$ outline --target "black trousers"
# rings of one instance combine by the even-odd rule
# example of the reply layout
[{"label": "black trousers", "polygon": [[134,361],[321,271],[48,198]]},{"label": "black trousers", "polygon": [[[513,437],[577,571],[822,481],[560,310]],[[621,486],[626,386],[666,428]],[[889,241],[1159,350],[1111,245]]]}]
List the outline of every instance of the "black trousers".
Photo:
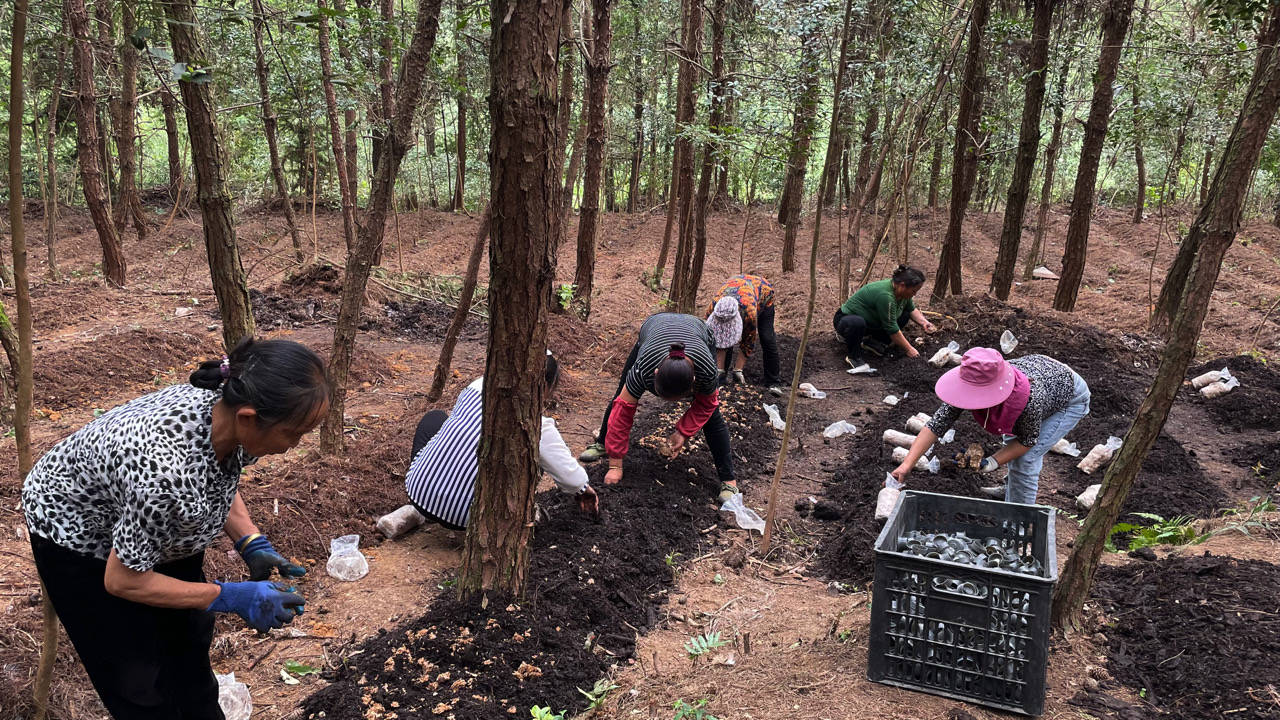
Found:
[{"label": "black trousers", "polygon": [[[734,478],[730,432],[718,407],[703,427],[702,431],[712,455],[720,482],[732,482]],[[639,346],[638,342],[632,349],[626,361],[615,393],[606,407],[597,441],[603,444],[607,435],[609,422],[613,401],[621,392],[625,384],[625,378],[638,358]],[[772,336],[772,323],[770,323],[770,333]]]},{"label": "black trousers", "polygon": [[[411,465],[418,454],[439,431],[448,417],[448,413],[438,409],[427,412],[420,421],[416,429],[411,453],[409,459]],[[465,528],[443,520],[414,501],[410,497],[410,503],[425,517],[451,530],[464,532]]]},{"label": "black trousers", "polygon": [[[218,686],[209,662],[209,650],[214,634],[214,614],[204,610],[157,608],[129,601],[106,593],[104,583],[106,561],[66,549],[40,536],[30,536],[36,567],[51,601],[104,706],[115,720],[225,720],[218,703]],[[155,566],[153,571],[188,582],[204,582],[203,552],[184,559]]]},{"label": "black trousers", "polygon": [[[781,383],[780,364],[780,358],[774,325],[775,310],[772,306],[759,309],[757,319],[757,330],[763,355],[763,385],[770,386]],[[727,368],[732,366],[733,353],[741,351],[737,346],[727,349],[725,362]]]},{"label": "black trousers", "polygon": [[[861,316],[856,314],[846,314],[837,309],[833,318],[834,331],[845,341],[848,356],[852,359],[861,357],[863,339],[868,335],[884,343],[890,342],[890,336],[880,325],[872,326]],[[905,328],[910,319],[910,312],[904,312],[899,316],[898,321],[899,328]]]}]

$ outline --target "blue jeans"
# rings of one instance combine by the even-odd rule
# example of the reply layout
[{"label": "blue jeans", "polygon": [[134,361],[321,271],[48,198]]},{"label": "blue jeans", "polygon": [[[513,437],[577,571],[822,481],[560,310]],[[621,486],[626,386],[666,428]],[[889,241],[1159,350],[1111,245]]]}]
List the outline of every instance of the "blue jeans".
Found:
[{"label": "blue jeans", "polygon": [[1067,435],[1089,411],[1091,397],[1089,388],[1083,378],[1073,372],[1074,380],[1073,398],[1067,407],[1042,420],[1038,441],[1027,453],[1008,463],[1008,474],[1005,501],[1026,504],[1035,504],[1038,490],[1038,480],[1043,464],[1043,458],[1052,446]]}]

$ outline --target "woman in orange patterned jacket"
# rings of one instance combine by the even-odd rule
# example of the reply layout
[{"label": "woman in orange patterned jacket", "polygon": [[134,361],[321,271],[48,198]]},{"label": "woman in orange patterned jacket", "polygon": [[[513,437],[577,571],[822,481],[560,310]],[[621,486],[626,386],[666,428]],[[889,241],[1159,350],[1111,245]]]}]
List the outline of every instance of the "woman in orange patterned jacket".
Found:
[{"label": "woman in orange patterned jacket", "polygon": [[732,380],[745,384],[743,371],[746,361],[753,353],[757,335],[763,350],[763,383],[773,391],[781,383],[779,355],[774,327],[775,306],[773,286],[766,278],[755,275],[738,275],[731,278],[720,288],[708,310],[707,324],[712,333],[717,350],[717,365],[723,378],[727,379],[729,350],[737,344],[739,351],[733,358]]}]

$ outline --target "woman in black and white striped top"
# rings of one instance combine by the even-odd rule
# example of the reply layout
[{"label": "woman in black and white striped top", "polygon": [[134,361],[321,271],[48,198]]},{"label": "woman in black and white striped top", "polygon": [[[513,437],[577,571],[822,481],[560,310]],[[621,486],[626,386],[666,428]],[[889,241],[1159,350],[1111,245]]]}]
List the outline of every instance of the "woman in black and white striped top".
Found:
[{"label": "woman in black and white striped top", "polygon": [[730,437],[727,425],[718,409],[718,368],[716,363],[714,341],[706,324],[699,317],[673,313],[661,313],[650,317],[642,324],[637,341],[628,357],[614,398],[606,409],[597,442],[587,448],[578,458],[588,463],[608,455],[610,464],[605,480],[606,484],[618,483],[622,478],[623,460],[628,451],[631,429],[639,398],[647,391],[667,401],[676,401],[692,395],[692,404],[668,438],[666,454],[672,457],[679,453],[687,439],[702,430],[711,450],[721,484],[720,495],[723,501],[738,492],[733,470]]},{"label": "woman in black and white striped top", "polygon": [[[406,476],[406,490],[411,501],[420,513],[450,529],[461,530],[467,525],[478,472],[478,451],[482,422],[482,398],[483,378],[478,378],[460,392],[451,413],[435,410],[430,412],[420,421],[415,435],[411,465]],[[598,498],[588,483],[586,472],[576,461],[557,429],[553,419],[543,416],[541,420],[541,437],[538,457],[540,466],[564,493],[577,495],[580,507],[587,513],[598,513]],[[549,354],[547,358],[547,397],[551,398],[559,379],[558,362]]]}]

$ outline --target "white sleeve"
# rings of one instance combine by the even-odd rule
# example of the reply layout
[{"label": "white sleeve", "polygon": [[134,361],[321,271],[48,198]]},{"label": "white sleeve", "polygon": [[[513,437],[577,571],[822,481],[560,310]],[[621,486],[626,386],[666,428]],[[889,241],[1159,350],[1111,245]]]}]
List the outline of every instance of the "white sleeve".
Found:
[{"label": "white sleeve", "polygon": [[561,491],[570,494],[575,494],[588,484],[588,477],[584,469],[577,461],[557,430],[554,420],[543,416],[539,452],[539,464],[544,471],[550,474]]}]

